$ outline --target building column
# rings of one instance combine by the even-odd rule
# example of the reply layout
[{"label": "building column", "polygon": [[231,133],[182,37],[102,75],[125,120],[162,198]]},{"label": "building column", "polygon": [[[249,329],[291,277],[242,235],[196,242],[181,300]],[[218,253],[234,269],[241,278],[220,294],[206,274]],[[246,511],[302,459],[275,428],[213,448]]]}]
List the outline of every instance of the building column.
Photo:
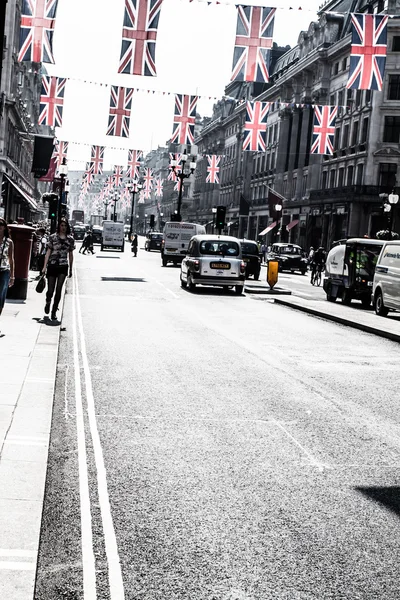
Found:
[{"label": "building column", "polygon": [[291,125],[289,113],[285,109],[284,113],[281,119],[278,144],[278,149],[276,161],[276,173],[284,173],[285,171],[286,160],[288,149],[290,146],[289,134]]},{"label": "building column", "polygon": [[293,111],[292,123],[289,148],[290,148],[289,152],[288,171],[293,171],[296,167],[295,166],[298,144],[298,137],[300,133],[299,129],[300,121],[300,110],[295,108]]},{"label": "building column", "polygon": [[308,134],[310,125],[310,121],[313,114],[312,109],[308,108],[307,109],[303,109],[303,113],[302,122],[300,142],[299,151],[299,155],[298,168],[301,169],[305,166],[306,156],[307,150]]}]

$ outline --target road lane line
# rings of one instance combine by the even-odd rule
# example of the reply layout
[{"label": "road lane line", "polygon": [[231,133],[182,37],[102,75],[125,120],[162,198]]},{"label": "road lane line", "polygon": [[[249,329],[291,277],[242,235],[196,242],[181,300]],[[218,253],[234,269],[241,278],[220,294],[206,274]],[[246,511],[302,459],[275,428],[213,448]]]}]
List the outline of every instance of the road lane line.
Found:
[{"label": "road lane line", "polygon": [[68,405],[68,381],[69,369],[69,365],[66,365],[65,374],[64,396],[64,417],[67,422],[69,416]]},{"label": "road lane line", "polygon": [[174,292],[171,290],[160,281],[154,277],[152,276],[147,276],[148,278],[153,280],[154,281],[159,285],[169,292],[175,299],[179,299],[179,295],[178,295]]},{"label": "road lane line", "polygon": [[95,559],[93,547],[93,538],[87,463],[87,457],[85,436],[80,371],[76,307],[75,280],[74,278],[73,293],[73,344],[75,387],[76,421],[77,431],[78,459],[79,480],[81,523],[83,580],[84,600],[96,600],[96,574]]},{"label": "road lane line", "polygon": [[104,536],[105,548],[108,564],[108,574],[111,600],[123,600],[125,598],[121,568],[115,531],[111,513],[111,507],[108,493],[107,478],[102,448],[96,420],[95,407],[91,375],[89,365],[86,348],[81,309],[79,298],[79,290],[76,272],[74,273],[74,288],[77,294],[76,301],[81,352],[86,391],[87,409],[90,431],[92,439],[94,454],[97,475],[98,493],[101,516]]},{"label": "road lane line", "polygon": [[318,468],[321,472],[325,469],[330,467],[319,461],[293,436],[279,421],[275,421],[276,425],[296,444],[309,459],[312,464]]}]

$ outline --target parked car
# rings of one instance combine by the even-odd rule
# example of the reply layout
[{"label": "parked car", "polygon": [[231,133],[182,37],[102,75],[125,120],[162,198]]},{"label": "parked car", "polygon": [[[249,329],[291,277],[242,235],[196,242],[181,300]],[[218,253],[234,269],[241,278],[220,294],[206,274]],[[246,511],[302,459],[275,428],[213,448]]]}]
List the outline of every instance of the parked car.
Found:
[{"label": "parked car", "polygon": [[75,240],[83,240],[84,237],[86,232],[86,229],[84,224],[75,224],[72,229],[73,236]]},{"label": "parked car", "polygon": [[307,270],[307,260],[304,256],[304,251],[299,245],[287,243],[276,243],[272,245],[270,252],[267,255],[267,260],[277,260],[279,267],[279,271],[292,271],[290,272],[300,271],[303,276]]},{"label": "parked car", "polygon": [[326,261],[323,285],[327,300],[334,303],[337,298],[341,298],[342,302],[348,305],[355,299],[360,300],[366,309],[371,305],[371,293],[376,263],[384,242],[380,240],[361,238],[352,238],[347,240],[341,240],[332,247],[328,254]]},{"label": "parked car", "polygon": [[382,316],[387,316],[389,310],[400,311],[400,240],[395,241],[389,241],[383,242],[383,246],[377,261],[373,282],[372,295],[374,308],[377,315]]},{"label": "parked car", "polygon": [[102,234],[103,228],[100,226],[93,226],[92,229],[92,235],[93,243],[97,244],[101,244],[102,242]]},{"label": "parked car", "polygon": [[252,240],[242,239],[241,242],[242,252],[242,256],[243,260],[246,264],[246,279],[253,275],[255,280],[259,279],[261,268],[261,258],[257,242]]},{"label": "parked car", "polygon": [[180,279],[182,287],[194,292],[198,284],[206,286],[214,286],[226,288],[235,288],[235,293],[239,295],[243,293],[246,265],[242,258],[241,242],[236,238],[229,236],[203,235],[192,236],[186,254],[182,261]]},{"label": "parked car", "polygon": [[163,238],[163,234],[160,232],[152,232],[147,235],[147,237],[145,243],[145,250],[148,251],[154,250],[161,251],[161,245]]}]

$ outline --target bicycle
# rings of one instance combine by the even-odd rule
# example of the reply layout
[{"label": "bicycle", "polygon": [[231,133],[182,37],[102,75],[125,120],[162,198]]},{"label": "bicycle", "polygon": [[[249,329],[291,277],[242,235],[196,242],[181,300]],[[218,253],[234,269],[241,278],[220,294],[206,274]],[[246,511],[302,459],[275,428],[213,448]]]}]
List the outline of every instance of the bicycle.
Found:
[{"label": "bicycle", "polygon": [[317,263],[315,272],[311,274],[311,284],[313,285],[317,285],[318,287],[321,285],[322,277],[322,271],[324,270],[324,266],[322,264],[318,264]]}]

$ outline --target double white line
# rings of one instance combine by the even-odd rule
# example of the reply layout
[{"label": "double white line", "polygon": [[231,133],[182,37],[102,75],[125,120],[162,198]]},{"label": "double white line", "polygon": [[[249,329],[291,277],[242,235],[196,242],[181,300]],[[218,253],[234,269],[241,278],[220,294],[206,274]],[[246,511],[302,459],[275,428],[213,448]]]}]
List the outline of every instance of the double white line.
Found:
[{"label": "double white line", "polygon": [[94,552],[88,474],[84,416],[82,399],[79,354],[79,342],[81,353],[87,404],[87,414],[94,453],[95,464],[97,476],[97,487],[108,567],[108,574],[111,600],[124,600],[125,596],[115,531],[112,519],[103,454],[97,425],[91,376],[88,362],[79,297],[79,290],[77,276],[74,270],[73,287],[73,336],[76,414],[78,451],[79,479],[81,518],[83,578],[84,600],[96,600],[96,569]]}]

